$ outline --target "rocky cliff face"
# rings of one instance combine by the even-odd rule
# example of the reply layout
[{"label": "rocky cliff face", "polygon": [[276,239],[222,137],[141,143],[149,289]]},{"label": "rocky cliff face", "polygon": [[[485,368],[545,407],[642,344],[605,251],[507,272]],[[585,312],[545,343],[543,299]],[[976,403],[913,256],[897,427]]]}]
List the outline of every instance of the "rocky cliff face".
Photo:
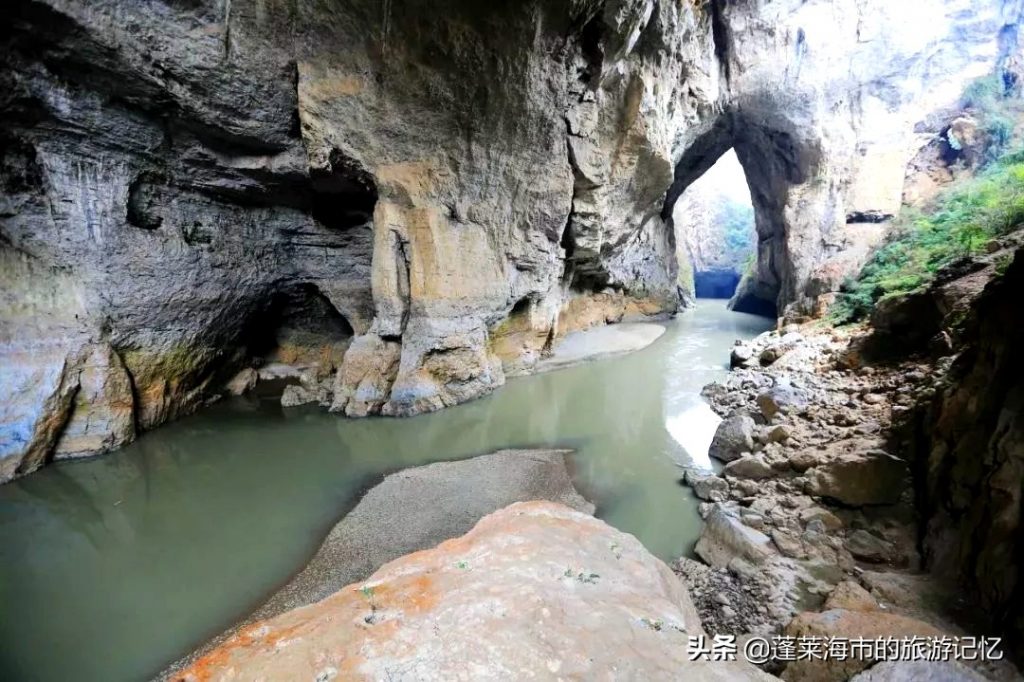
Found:
[{"label": "rocky cliff face", "polygon": [[696,297],[730,298],[753,256],[757,239],[751,202],[745,176],[736,156],[731,150],[721,157],[714,166],[680,196],[673,209],[672,220],[676,241],[680,273],[679,286],[686,293]]},{"label": "rocky cliff face", "polygon": [[[1024,647],[1024,477],[1024,363],[1021,356],[1024,333],[1019,321],[1019,296],[1024,287],[1024,249],[1019,249],[1012,261],[999,262],[966,278],[984,282],[991,280],[975,300],[969,302],[970,312],[960,331],[959,352],[944,381],[943,389],[907,419],[908,434],[918,466],[918,497],[923,521],[922,542],[926,564],[936,574],[956,582],[1010,637],[1009,645],[1019,651]],[[935,299],[941,304],[962,299],[962,291],[949,291],[964,279],[939,288]],[[1006,269],[1003,275],[992,278],[992,268]],[[956,308],[944,310],[957,318]]]},{"label": "rocky cliff face", "polygon": [[537,358],[554,335],[592,322],[672,312],[677,304],[671,210],[678,193],[732,145],[751,179],[760,241],[757,275],[745,283],[742,294],[803,307],[836,283],[846,246],[870,241],[848,216],[896,212],[906,163],[919,143],[913,126],[958,93],[965,79],[991,69],[1016,28],[1017,2],[934,0],[907,17],[890,2],[675,3],[650,0],[569,0],[483,7],[460,0],[430,3],[193,1],[15,0],[2,34],[0,258],[3,262],[0,386],[6,396],[0,421],[0,481],[32,470],[48,460],[116,448],[139,432],[199,407],[235,370],[256,358],[304,357],[326,374],[336,368],[334,408],[347,414],[414,414],[474,398],[503,384],[506,369]]},{"label": "rocky cliff face", "polygon": [[857,270],[884,232],[875,222],[900,211],[906,168],[918,149],[937,133],[952,114],[943,110],[953,103],[966,82],[1010,58],[1015,46],[1021,3],[948,2],[936,0],[912,5],[880,2],[713,3],[716,51],[722,75],[721,113],[693,129],[692,141],[678,161],[665,215],[675,197],[729,147],[734,147],[746,172],[756,213],[759,241],[757,271],[742,283],[733,307],[757,310],[759,299],[790,309],[790,317],[814,311],[818,295],[834,290],[847,274]]}]

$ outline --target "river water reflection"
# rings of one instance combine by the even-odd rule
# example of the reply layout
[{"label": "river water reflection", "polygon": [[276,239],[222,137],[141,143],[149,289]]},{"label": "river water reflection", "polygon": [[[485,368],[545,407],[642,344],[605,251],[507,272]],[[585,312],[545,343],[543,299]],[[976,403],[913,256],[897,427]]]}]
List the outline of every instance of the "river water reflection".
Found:
[{"label": "river water reflection", "polygon": [[597,516],[637,537],[655,554],[668,561],[692,548],[700,529],[695,498],[679,482],[682,465],[708,466],[706,451],[718,420],[698,395],[702,386],[725,373],[733,339],[751,337],[772,326],[770,320],[727,311],[723,301],[701,301],[699,307],[666,324],[669,330],[648,349],[626,356],[515,380],[491,396],[438,413],[407,419],[347,420],[316,409],[283,410],[270,402],[229,401],[153,432],[119,452],[86,461],[52,466],[0,489],[0,680],[68,680],[113,682],[144,679],[247,613],[302,566],[331,526],[357,501],[360,492],[390,471],[429,462],[461,458],[508,447],[557,446],[574,448],[573,477],[580,491],[597,505]]}]

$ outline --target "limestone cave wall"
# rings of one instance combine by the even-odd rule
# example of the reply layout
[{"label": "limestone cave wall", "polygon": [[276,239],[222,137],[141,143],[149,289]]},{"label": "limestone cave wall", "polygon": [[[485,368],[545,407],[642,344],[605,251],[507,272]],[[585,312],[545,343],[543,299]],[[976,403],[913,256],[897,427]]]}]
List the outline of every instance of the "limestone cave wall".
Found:
[{"label": "limestone cave wall", "polygon": [[872,1],[670,2],[651,0],[548,0],[532,3],[404,0],[13,0],[0,35],[0,184],[0,391],[0,481],[32,470],[53,458],[95,453],[120,446],[140,432],[200,407],[246,359],[249,335],[284,292],[300,290],[331,306],[351,338],[337,374],[334,409],[350,414],[415,414],[485,395],[565,329],[628,315],[670,314],[678,307],[671,209],[678,194],[730,146],[735,147],[751,181],[759,237],[757,271],[740,292],[799,310],[836,285],[848,260],[870,241],[848,215],[898,211],[906,163],[920,144],[914,125],[955,98],[966,79],[990,70],[1002,55],[999,37],[1020,15],[1019,2],[930,0],[913,9],[930,17],[906,36],[905,4]]}]

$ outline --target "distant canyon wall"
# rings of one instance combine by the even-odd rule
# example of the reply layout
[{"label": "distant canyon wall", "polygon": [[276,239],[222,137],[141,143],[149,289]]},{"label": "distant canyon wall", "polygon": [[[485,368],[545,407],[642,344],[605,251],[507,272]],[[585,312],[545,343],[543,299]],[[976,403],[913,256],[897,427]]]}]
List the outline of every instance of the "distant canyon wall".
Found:
[{"label": "distant canyon wall", "polygon": [[[744,294],[796,311],[810,310],[878,235],[849,217],[898,212],[907,163],[968,80],[991,70],[1015,43],[1020,3],[933,0],[904,7],[879,1],[683,2],[572,0],[482,5],[464,0],[398,2],[278,0],[14,0],[0,35],[0,138],[3,142],[0,166],[0,481],[29,472],[50,460],[116,449],[144,430],[201,407],[235,371],[284,338],[299,339],[296,354],[320,358],[338,371],[334,409],[349,414],[416,414],[472,399],[503,385],[506,374],[526,371],[555,337],[571,329],[627,317],[671,314],[678,306],[671,210],[680,192],[732,146],[750,178],[759,236],[757,273],[741,285]],[[326,311],[338,319],[305,335],[279,334]]]}]

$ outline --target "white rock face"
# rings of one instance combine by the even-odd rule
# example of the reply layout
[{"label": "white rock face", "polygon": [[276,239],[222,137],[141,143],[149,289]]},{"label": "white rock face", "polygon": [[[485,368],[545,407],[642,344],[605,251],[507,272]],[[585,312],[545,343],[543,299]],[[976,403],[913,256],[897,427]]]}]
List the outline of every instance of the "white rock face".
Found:
[{"label": "white rock face", "polygon": [[865,216],[882,217],[899,213],[908,162],[936,131],[932,117],[954,104],[966,83],[988,72],[1007,55],[1000,47],[1000,32],[1020,21],[1020,2],[1005,4],[971,0],[931,0],[915,4],[852,0],[793,2],[723,3],[716,16],[716,46],[723,72],[722,116],[706,125],[704,136],[682,155],[670,199],[729,147],[734,146],[751,184],[760,240],[757,276],[743,284],[733,306],[743,309],[748,298],[777,301],[779,309],[813,310],[815,297],[832,290],[866,258],[869,247],[882,237],[883,230],[862,224]]},{"label": "white rock face", "polygon": [[[593,324],[673,313],[678,304],[671,212],[677,195],[727,149],[734,146],[752,187],[759,236],[757,275],[740,285],[737,308],[756,300],[806,312],[858,262],[883,231],[846,220],[897,211],[904,170],[935,110],[952,102],[966,80],[997,65],[1004,25],[1016,28],[1020,2],[936,0],[910,4],[869,0],[677,3],[648,0],[566,0],[492,7],[461,0],[404,8],[362,0],[297,5],[251,1],[159,3],[159,11],[130,0],[40,0],[18,14],[3,45],[0,189],[0,360],[32,357],[32,368],[0,372],[0,394],[14,396],[0,421],[0,479],[30,471],[50,459],[64,424],[80,421],[59,377],[83,370],[88,347],[107,343],[132,384],[134,424],[145,430],[198,408],[270,338],[291,340],[278,352],[340,365],[333,406],[349,415],[418,413],[469,400],[503,385],[507,368],[528,371],[556,336]],[[88,403],[120,405],[121,381],[91,381]],[[102,447],[134,437],[125,428]],[[28,387],[28,375],[48,377]]]}]

